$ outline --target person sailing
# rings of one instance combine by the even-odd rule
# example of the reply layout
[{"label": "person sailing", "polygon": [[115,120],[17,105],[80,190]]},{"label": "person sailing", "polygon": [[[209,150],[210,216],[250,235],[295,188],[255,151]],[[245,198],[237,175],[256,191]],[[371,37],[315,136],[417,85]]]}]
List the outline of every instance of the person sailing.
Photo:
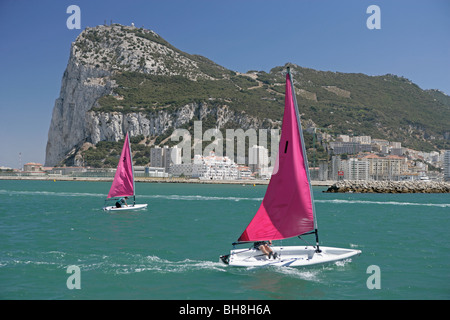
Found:
[{"label": "person sailing", "polygon": [[258,250],[263,252],[264,255],[268,256],[269,259],[273,256],[274,259],[276,259],[278,255],[275,251],[275,254],[270,246],[272,245],[272,241],[270,240],[266,241],[260,241],[254,242],[254,248]]},{"label": "person sailing", "polygon": [[127,197],[122,198],[124,197],[121,198],[116,201],[116,208],[121,208],[123,204],[127,206],[128,206],[126,200],[127,199],[129,198]]}]

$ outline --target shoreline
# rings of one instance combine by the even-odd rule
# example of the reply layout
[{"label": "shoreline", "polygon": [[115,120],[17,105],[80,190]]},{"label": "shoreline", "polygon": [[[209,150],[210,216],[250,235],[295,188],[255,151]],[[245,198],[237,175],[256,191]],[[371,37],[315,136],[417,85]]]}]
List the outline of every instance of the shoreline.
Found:
[{"label": "shoreline", "polygon": [[[323,193],[450,193],[450,182],[425,181],[351,181],[347,180],[343,181],[316,181],[312,180],[311,185],[317,187],[328,187]],[[206,180],[182,178],[135,177],[135,182],[148,183],[174,183],[197,184],[217,184],[240,185],[268,185],[270,180]],[[11,180],[60,181],[104,182],[112,182],[114,177],[84,177],[62,176],[44,176],[40,175],[32,176],[0,176],[0,180]]]},{"label": "shoreline", "polygon": [[[136,177],[134,182],[153,183],[176,183],[199,184],[224,184],[247,185],[268,185],[270,180],[204,180],[194,179],[172,178],[143,177],[142,177]],[[83,177],[61,176],[0,176],[0,180],[25,180],[48,181],[74,181],[97,182],[112,182],[114,177]],[[329,187],[333,185],[336,181],[311,181],[312,186],[318,186]]]}]

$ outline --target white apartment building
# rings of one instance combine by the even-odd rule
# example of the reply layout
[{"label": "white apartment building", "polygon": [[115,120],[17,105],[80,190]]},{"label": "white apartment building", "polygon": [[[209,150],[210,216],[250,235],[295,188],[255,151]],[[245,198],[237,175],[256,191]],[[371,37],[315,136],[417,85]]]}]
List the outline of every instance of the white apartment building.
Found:
[{"label": "white apartment building", "polygon": [[406,158],[397,156],[392,156],[381,157],[374,154],[370,154],[361,158],[362,159],[352,158],[344,161],[337,156],[332,157],[332,173],[330,178],[334,180],[344,179],[347,180],[399,180],[404,173],[408,171],[408,167]]},{"label": "white apartment building", "polygon": [[345,135],[342,134],[338,135],[338,141],[346,142],[350,142],[350,137],[349,135]]},{"label": "white apartment building", "polygon": [[214,152],[210,152],[209,156],[194,155],[194,160],[192,166],[192,177],[197,177],[203,180],[233,180],[238,179],[238,167],[236,163],[226,156],[223,157],[215,156]]},{"label": "white apartment building", "polygon": [[252,172],[248,166],[238,166],[237,169],[238,175],[238,179],[242,179],[247,180],[252,179]]},{"label": "white apartment building", "polygon": [[344,163],[342,167],[344,168],[344,179],[353,180],[369,180],[369,162],[366,160],[362,160],[354,158],[352,158],[347,160],[343,160]]},{"label": "white apartment building", "polygon": [[208,156],[195,155],[192,163],[171,164],[169,171],[172,176],[183,176],[202,179],[200,180],[224,180],[247,179],[251,178],[251,170],[247,167],[242,167],[238,169],[238,167],[229,157],[217,157],[213,153]]},{"label": "white apartment building", "polygon": [[407,163],[406,158],[401,157],[397,156],[392,156],[381,157],[373,154],[363,157],[363,160],[367,160],[369,163],[369,179],[374,180],[399,180],[402,173],[407,172]]},{"label": "white apartment building", "polygon": [[337,156],[332,157],[332,173],[330,178],[336,180],[342,179],[349,180],[369,180],[369,163],[368,161],[355,158],[351,158],[347,160],[343,160]]},{"label": "white apartment building", "polygon": [[372,142],[371,136],[356,136],[352,137],[352,142],[359,142],[361,144],[371,144]]}]

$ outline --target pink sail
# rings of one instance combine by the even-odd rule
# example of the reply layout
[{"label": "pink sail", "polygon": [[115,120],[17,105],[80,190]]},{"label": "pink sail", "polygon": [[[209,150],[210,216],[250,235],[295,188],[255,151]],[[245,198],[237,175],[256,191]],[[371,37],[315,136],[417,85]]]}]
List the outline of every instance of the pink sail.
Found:
[{"label": "pink sail", "polygon": [[314,229],[314,214],[308,175],[302,148],[296,112],[291,85],[291,80],[288,72],[286,79],[285,106],[277,162],[265,195],[259,209],[252,220],[238,240],[242,242],[251,241],[278,240],[300,235]]},{"label": "pink sail", "polygon": [[107,198],[130,196],[134,196],[134,182],[132,162],[131,151],[129,141],[128,133],[127,133],[115,175],[112,185],[108,194]]}]

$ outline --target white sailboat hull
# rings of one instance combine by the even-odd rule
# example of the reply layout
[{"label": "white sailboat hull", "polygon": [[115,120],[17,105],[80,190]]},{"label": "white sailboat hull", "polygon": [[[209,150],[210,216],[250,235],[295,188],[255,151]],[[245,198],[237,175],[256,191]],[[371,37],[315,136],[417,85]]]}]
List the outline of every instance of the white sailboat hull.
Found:
[{"label": "white sailboat hull", "polygon": [[315,248],[311,246],[275,246],[271,249],[279,255],[276,259],[270,259],[260,251],[253,248],[245,249],[231,250],[230,255],[220,257],[220,261],[230,266],[241,267],[253,267],[276,266],[299,267],[303,267],[331,263],[348,259],[354,256],[361,254],[360,250],[347,249],[330,247],[320,247],[321,253],[315,252]]},{"label": "white sailboat hull", "polygon": [[119,208],[118,208],[115,206],[107,206],[103,207],[103,210],[106,211],[122,212],[135,210],[139,210],[147,208],[147,204],[137,204],[133,205],[130,205]]}]

